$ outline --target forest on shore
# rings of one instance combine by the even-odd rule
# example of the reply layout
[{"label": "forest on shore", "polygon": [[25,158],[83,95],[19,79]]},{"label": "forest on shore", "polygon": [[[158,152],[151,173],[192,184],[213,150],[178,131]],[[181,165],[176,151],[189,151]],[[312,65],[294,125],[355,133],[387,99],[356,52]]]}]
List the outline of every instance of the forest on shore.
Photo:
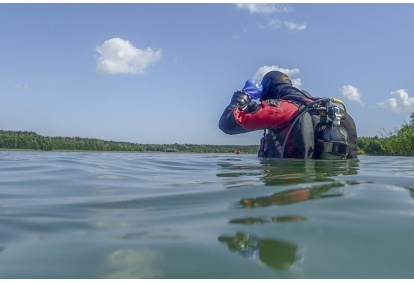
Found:
[{"label": "forest on shore", "polygon": [[[108,151],[131,152],[176,152],[199,153],[233,153],[238,152],[246,154],[257,154],[259,145],[219,145],[197,144],[145,144],[104,140],[91,138],[71,137],[55,137],[43,136],[31,131],[16,131],[0,130],[0,149],[15,150],[63,151]],[[372,137],[358,137],[358,154],[367,155],[406,156],[414,156],[414,111],[410,122],[404,124],[401,128],[388,133],[384,133],[381,137],[376,136]]]},{"label": "forest on shore", "polygon": [[218,145],[196,144],[146,144],[103,140],[92,138],[70,137],[52,137],[40,135],[34,132],[26,131],[10,131],[0,130],[0,149],[55,151],[104,151],[137,152],[178,152],[201,153],[233,153],[238,150],[242,153],[257,153],[258,149],[258,145]]}]

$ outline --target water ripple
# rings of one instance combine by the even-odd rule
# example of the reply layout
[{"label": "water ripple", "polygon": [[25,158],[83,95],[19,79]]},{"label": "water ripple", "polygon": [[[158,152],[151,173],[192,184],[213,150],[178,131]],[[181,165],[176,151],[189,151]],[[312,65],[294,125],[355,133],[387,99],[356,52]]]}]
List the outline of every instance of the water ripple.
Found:
[{"label": "water ripple", "polygon": [[411,263],[414,259],[411,236],[414,232],[414,162],[412,158],[362,156],[356,160],[325,161],[305,160],[275,160],[259,159],[254,155],[213,154],[76,152],[0,152],[0,265],[0,278],[227,278],[413,278]]}]

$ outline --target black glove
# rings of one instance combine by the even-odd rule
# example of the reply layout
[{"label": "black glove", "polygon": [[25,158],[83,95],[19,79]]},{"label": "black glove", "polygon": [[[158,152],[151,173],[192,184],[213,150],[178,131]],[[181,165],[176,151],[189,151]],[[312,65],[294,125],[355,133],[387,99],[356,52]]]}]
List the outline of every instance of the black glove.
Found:
[{"label": "black glove", "polygon": [[250,96],[246,93],[241,91],[238,91],[234,93],[231,100],[231,105],[241,110],[245,110],[248,106],[251,101],[251,100]]}]

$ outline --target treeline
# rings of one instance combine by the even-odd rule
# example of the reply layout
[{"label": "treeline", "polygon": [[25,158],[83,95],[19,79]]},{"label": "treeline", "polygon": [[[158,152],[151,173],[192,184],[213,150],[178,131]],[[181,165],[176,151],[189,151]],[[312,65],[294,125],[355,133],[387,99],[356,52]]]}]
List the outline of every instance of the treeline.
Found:
[{"label": "treeline", "polygon": [[26,131],[10,131],[0,130],[0,149],[39,150],[48,151],[57,150],[100,151],[118,151],[141,152],[179,152],[202,153],[235,153],[238,149],[242,153],[252,153],[256,154],[258,150],[258,145],[245,146],[239,145],[208,145],[186,144],[144,144],[124,142],[110,141],[90,138],[70,137],[54,137],[42,136],[34,132]]},{"label": "treeline", "polygon": [[358,148],[359,154],[375,155],[398,156],[414,156],[414,122],[413,120],[408,124],[403,125],[401,129],[397,129],[392,132],[384,132],[381,137],[376,136],[372,138],[358,138]]},{"label": "treeline", "polygon": [[384,131],[381,137],[376,136],[372,138],[358,138],[358,149],[360,154],[378,155],[397,156],[414,156],[414,109],[411,113],[409,122],[404,122],[399,129],[394,129],[394,131],[390,131],[388,132]]},{"label": "treeline", "polygon": [[[51,150],[95,151],[118,151],[141,152],[178,152],[201,153],[234,153],[237,151],[247,154],[257,154],[258,150],[258,145],[227,145],[173,144],[144,144],[101,140],[100,139],[73,137],[54,137],[42,136],[34,132],[26,131],[8,131],[0,130],[0,149],[34,150],[53,151]],[[385,133],[380,137],[358,137],[358,154],[363,155],[414,156],[414,114],[410,122],[403,125],[401,129],[396,130],[393,132]]]},{"label": "treeline", "polygon": [[401,126],[401,128],[397,129],[388,132],[384,131],[381,137],[365,138],[358,138],[358,150],[360,150],[360,154],[381,155],[404,156],[414,156],[414,109],[410,116],[410,123],[404,122]]}]

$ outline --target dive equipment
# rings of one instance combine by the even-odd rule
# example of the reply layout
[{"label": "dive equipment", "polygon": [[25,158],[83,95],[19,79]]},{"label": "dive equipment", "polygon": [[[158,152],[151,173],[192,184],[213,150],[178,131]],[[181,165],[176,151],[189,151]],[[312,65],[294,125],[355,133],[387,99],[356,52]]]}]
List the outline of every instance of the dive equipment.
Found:
[{"label": "dive equipment", "polygon": [[[318,139],[316,142],[321,144],[320,148],[322,149],[321,155],[323,159],[339,159],[346,158],[349,152],[348,134],[345,128],[341,126],[341,121],[343,118],[342,112],[346,112],[346,106],[341,100],[334,98],[314,98],[315,100],[306,105],[291,119],[285,123],[284,127],[290,125],[284,140],[282,147],[282,159],[284,153],[288,138],[294,126],[301,116],[306,113],[312,111],[321,115],[326,115],[327,120],[325,129],[323,132],[322,139]],[[344,109],[342,110],[337,106],[332,103],[341,104]],[[264,151],[261,147],[258,151]]]}]

